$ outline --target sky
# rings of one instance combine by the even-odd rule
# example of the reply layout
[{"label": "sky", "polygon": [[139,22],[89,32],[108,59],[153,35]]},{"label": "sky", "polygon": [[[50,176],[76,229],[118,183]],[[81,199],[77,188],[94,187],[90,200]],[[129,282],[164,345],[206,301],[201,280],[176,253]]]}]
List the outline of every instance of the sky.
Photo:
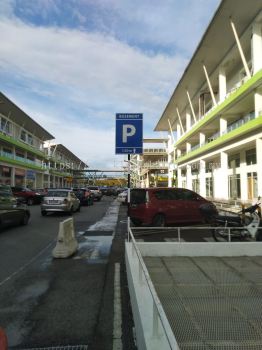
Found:
[{"label": "sky", "polygon": [[221,0],[0,0],[0,31],[1,35],[0,56],[0,91],[3,93],[56,138],[55,142],[63,144],[92,169],[119,169],[123,164],[123,156],[115,155],[115,113],[143,113],[143,134],[145,138],[167,136],[153,130],[216,10]]}]

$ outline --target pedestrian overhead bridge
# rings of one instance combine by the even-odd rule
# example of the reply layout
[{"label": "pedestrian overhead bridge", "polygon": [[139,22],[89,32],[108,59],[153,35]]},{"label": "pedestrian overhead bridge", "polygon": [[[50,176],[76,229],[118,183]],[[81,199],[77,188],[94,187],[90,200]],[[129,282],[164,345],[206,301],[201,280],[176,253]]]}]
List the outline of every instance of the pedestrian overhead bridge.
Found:
[{"label": "pedestrian overhead bridge", "polygon": [[262,244],[258,242],[182,242],[137,242],[133,234],[134,229],[130,228],[128,241],[126,243],[126,265],[130,295],[135,325],[138,349],[148,349],[213,350],[258,350],[262,348]]}]

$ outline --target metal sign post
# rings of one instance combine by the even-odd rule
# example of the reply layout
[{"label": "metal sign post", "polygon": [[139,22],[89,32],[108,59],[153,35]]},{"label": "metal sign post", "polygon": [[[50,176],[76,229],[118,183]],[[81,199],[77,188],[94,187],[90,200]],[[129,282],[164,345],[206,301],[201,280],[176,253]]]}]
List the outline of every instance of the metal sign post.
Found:
[{"label": "metal sign post", "polygon": [[130,202],[130,191],[131,185],[130,164],[131,154],[143,154],[143,114],[139,113],[116,113],[116,141],[115,154],[127,154],[128,156],[128,199],[127,203],[128,207],[128,234],[129,236],[130,220],[129,214]]}]

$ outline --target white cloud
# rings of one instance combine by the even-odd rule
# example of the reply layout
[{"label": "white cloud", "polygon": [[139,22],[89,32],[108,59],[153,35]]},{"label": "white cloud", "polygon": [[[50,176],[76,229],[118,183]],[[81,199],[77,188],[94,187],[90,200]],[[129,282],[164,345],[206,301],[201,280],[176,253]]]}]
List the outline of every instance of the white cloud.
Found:
[{"label": "white cloud", "polygon": [[[134,1],[120,0],[87,0],[69,1],[65,4],[69,7],[78,4],[73,15],[79,17],[80,29],[85,20],[81,15],[85,13],[86,6],[93,6],[98,12],[99,32],[89,32],[79,29],[73,29],[51,26],[47,27],[31,25],[20,20],[15,15],[15,3],[24,17],[36,14],[40,5],[44,4],[42,17],[48,17],[51,12],[62,17],[62,1],[45,0],[31,2],[27,1],[1,0],[0,11],[4,14],[0,19],[1,44],[0,49],[0,89],[6,86],[1,76],[8,77],[8,86],[12,96],[24,110],[49,131],[62,143],[85,161],[95,164],[110,163],[114,157],[114,113],[119,112],[144,112],[145,138],[152,131],[164,108],[188,60],[181,54],[171,55],[150,51],[150,43],[177,46],[186,50],[191,47],[201,28],[201,22],[205,15],[206,0],[193,1],[189,0],[185,1],[186,6],[191,6],[190,18],[184,17],[189,15],[188,8],[181,6],[181,2],[166,0],[160,2],[155,0]],[[135,43],[146,43],[148,48],[143,51],[141,47],[128,45],[131,41]],[[188,26],[193,17],[194,23]],[[213,5],[219,0],[212,0]],[[22,89],[17,88],[21,82]],[[102,10],[104,17],[100,16]]]},{"label": "white cloud", "polygon": [[[163,55],[148,56],[139,50],[122,43],[111,37],[96,33],[88,33],[76,30],[36,27],[27,25],[20,21],[5,20],[0,23],[0,31],[5,39],[0,46],[0,66],[3,71],[11,72],[27,80],[28,84],[39,84],[38,92],[41,93],[41,84],[49,84],[54,90],[49,93],[54,95],[58,89],[68,103],[79,104],[98,113],[98,117],[106,112],[112,113],[127,110],[134,110],[145,111],[156,120],[167,99],[171,92],[185,62],[182,56],[171,57]],[[46,91],[46,87],[42,90]]]}]

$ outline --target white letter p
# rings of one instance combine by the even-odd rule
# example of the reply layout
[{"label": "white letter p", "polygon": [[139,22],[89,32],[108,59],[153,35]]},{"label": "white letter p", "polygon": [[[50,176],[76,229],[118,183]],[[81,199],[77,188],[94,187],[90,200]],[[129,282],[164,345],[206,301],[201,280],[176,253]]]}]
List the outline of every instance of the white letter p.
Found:
[{"label": "white letter p", "polygon": [[136,129],[134,125],[130,125],[126,124],[127,125],[123,125],[122,142],[125,143],[127,142],[127,137],[130,137],[134,135],[136,131]]}]

